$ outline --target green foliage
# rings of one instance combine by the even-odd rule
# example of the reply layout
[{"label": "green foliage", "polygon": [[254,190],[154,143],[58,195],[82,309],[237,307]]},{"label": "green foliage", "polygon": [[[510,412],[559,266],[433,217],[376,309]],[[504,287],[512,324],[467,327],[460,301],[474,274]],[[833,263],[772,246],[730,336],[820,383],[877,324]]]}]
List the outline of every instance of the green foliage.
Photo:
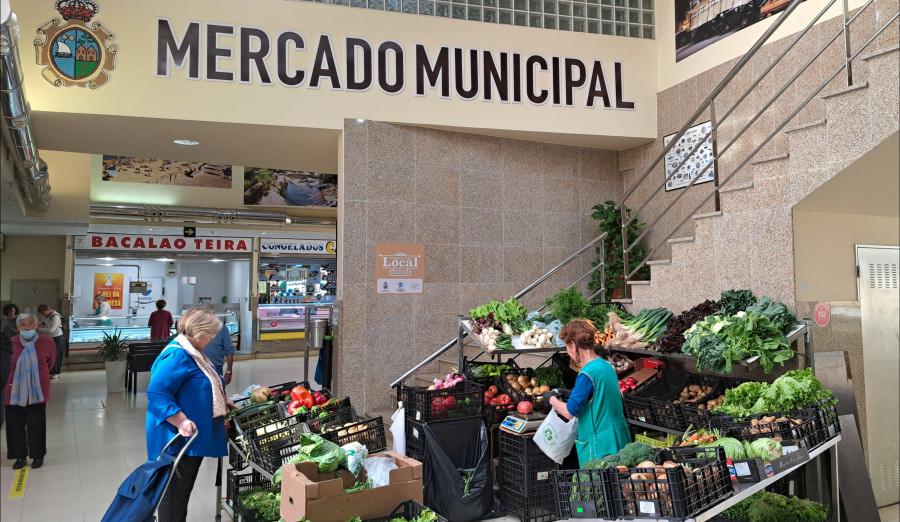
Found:
[{"label": "green foliage", "polygon": [[107,331],[103,335],[103,340],[97,354],[102,360],[111,362],[119,360],[127,351],[128,347],[128,336],[123,336],[117,327],[111,336]]},{"label": "green foliage", "polygon": [[828,519],[828,512],[826,507],[816,502],[795,497],[791,498],[765,491],[761,491],[744,500],[724,511],[723,515],[735,521],[750,522],[820,522]]},{"label": "green foliage", "polygon": [[539,386],[546,384],[552,389],[555,388],[564,388],[565,384],[563,378],[559,369],[554,366],[547,367],[540,367],[535,369],[534,374],[534,378]]},{"label": "green foliage", "polygon": [[[623,249],[623,238],[622,215],[621,209],[616,210],[614,201],[609,200],[601,204],[595,205],[591,217],[598,222],[599,233],[607,232],[607,236],[603,242],[605,250],[605,276],[607,284],[607,294],[623,284],[625,275],[624,259],[622,255]],[[647,254],[642,247],[636,246],[629,251],[629,272],[633,271],[644,259]],[[627,228],[628,245],[632,245],[640,235],[640,229],[647,225],[636,218]],[[592,275],[589,287],[593,292],[601,288],[601,270],[597,270]],[[649,279],[650,270],[649,266],[645,264],[631,279]],[[601,261],[601,250],[598,246],[595,250],[598,258],[591,266],[597,266]],[[631,210],[625,207],[626,220],[632,218]]]},{"label": "green foliage", "polygon": [[776,302],[769,298],[764,296],[757,303],[752,305],[747,308],[747,312],[753,312],[767,317],[773,325],[779,328],[786,334],[796,327],[797,323],[797,316],[788,308],[782,303]]},{"label": "green foliage", "polygon": [[239,493],[238,497],[242,504],[250,510],[256,512],[255,520],[274,521],[280,520],[281,495],[279,490],[268,490],[258,487]]},{"label": "green foliage", "polygon": [[752,312],[741,311],[732,316],[715,315],[698,322],[685,333],[686,340],[682,351],[698,358],[697,370],[706,369],[719,373],[730,373],[734,361],[744,360],[754,356],[760,356],[759,363],[768,374],[776,364],[781,365],[794,355],[781,328],[771,323],[768,317]]},{"label": "green foliage", "polygon": [[590,307],[590,304],[576,287],[560,290],[556,295],[547,300],[545,304],[551,313],[564,325],[568,324],[573,318],[583,318]]},{"label": "green foliage", "polygon": [[750,290],[730,290],[721,292],[720,306],[722,306],[721,313],[725,315],[733,315],[741,311],[746,311],[749,307],[757,302],[757,299]]},{"label": "green foliage", "polygon": [[812,373],[811,368],[802,370],[792,370],[769,384],[757,382],[750,382],[744,383],[734,389],[726,390],[724,404],[713,411],[735,416],[746,416],[755,414],[799,409],[811,403],[833,397],[832,392],[822,387],[820,382]]}]

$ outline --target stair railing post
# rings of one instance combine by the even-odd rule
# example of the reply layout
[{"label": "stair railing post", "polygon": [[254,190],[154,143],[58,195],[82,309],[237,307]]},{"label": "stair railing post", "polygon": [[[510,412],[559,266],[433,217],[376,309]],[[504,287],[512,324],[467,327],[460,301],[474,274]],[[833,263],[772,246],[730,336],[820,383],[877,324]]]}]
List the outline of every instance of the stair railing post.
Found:
[{"label": "stair railing post", "polygon": [[712,141],[713,163],[713,179],[715,196],[714,197],[714,210],[717,212],[721,211],[721,205],[719,187],[719,171],[717,145],[717,129],[719,122],[717,121],[715,107],[715,99],[711,99],[710,104],[711,136]]},{"label": "stair railing post", "polygon": [[458,370],[460,374],[464,374],[464,336],[465,334],[463,324],[464,316],[460,315],[458,317],[458,335],[457,339],[458,349]]},{"label": "stair railing post", "polygon": [[625,295],[627,298],[628,292],[629,257],[629,250],[627,229],[628,223],[626,212],[626,206],[623,201],[620,208],[622,225],[622,241],[623,247],[622,251],[623,271],[624,278],[623,279],[623,283],[625,286]]},{"label": "stair railing post", "polygon": [[845,52],[845,58],[847,81],[847,86],[849,87],[853,85],[852,74],[852,67],[851,60],[852,52],[850,38],[850,33],[849,0],[842,0],[843,12],[843,28]]},{"label": "stair railing post", "polygon": [[600,243],[600,257],[601,261],[600,274],[600,292],[601,302],[607,302],[605,266],[606,266],[605,239]]}]

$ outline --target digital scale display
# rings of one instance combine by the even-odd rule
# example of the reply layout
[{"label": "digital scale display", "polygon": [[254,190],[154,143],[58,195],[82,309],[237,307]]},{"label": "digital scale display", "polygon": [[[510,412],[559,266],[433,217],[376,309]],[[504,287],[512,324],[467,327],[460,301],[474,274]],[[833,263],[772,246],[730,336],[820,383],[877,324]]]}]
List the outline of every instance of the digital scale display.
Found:
[{"label": "digital scale display", "polygon": [[536,431],[547,416],[542,413],[534,413],[524,414],[515,413],[509,415],[501,422],[500,429],[519,435]]}]

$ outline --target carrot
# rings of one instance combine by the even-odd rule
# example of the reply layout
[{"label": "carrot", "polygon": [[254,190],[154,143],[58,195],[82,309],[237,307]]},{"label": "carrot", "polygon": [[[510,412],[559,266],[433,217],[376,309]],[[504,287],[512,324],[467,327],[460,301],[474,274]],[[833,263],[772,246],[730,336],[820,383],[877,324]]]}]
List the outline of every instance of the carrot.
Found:
[{"label": "carrot", "polygon": [[694,433],[689,439],[688,442],[691,443],[698,441],[699,439],[700,438],[698,433]]}]

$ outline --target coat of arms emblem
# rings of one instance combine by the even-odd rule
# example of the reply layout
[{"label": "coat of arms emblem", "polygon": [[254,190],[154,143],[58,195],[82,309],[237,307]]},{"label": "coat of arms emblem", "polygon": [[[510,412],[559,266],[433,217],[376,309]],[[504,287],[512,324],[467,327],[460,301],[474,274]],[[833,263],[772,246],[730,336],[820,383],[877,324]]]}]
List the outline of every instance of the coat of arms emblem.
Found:
[{"label": "coat of arms emblem", "polygon": [[57,0],[54,5],[64,20],[54,18],[39,28],[34,43],[36,51],[36,63],[45,67],[41,75],[54,86],[77,86],[95,89],[105,84],[109,79],[108,71],[114,70],[117,45],[112,43],[114,36],[99,22],[91,22],[91,18],[100,10],[98,6],[93,0]]}]

